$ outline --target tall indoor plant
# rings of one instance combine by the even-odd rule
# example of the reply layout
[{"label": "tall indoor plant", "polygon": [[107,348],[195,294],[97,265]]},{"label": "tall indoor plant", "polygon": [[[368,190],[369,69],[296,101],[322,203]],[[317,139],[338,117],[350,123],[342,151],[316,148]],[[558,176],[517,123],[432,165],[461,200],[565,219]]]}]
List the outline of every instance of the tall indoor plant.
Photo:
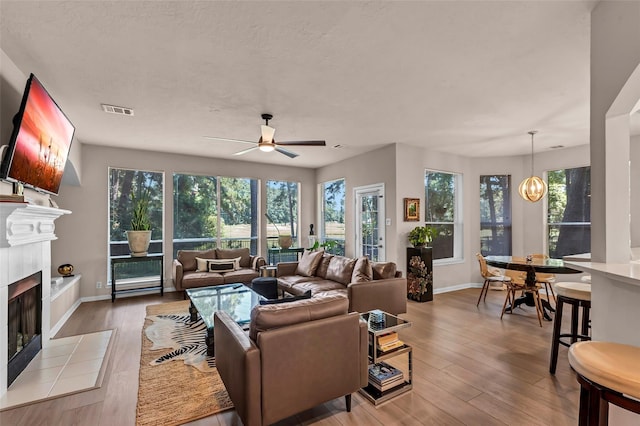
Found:
[{"label": "tall indoor plant", "polygon": [[131,229],[126,232],[130,251],[132,256],[141,257],[146,256],[150,244],[152,229],[149,214],[149,205],[150,203],[148,190],[138,198],[132,192],[131,198],[133,209],[131,221]]}]

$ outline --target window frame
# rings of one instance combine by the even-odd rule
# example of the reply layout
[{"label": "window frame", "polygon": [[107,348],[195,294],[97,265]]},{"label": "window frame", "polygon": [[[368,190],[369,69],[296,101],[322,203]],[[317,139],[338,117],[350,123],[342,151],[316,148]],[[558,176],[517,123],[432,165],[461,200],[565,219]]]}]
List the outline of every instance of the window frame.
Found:
[{"label": "window frame", "polygon": [[[166,175],[164,170],[145,170],[134,168],[107,166],[107,173],[107,239],[106,285],[106,287],[111,287],[112,283],[111,268],[111,258],[124,255],[112,255],[112,244],[128,245],[126,237],[123,241],[111,241],[112,222],[111,195],[112,197],[111,186],[112,170],[117,170],[159,174],[161,178],[160,199],[161,206],[160,210],[161,216],[161,222],[160,231],[162,239],[151,239],[149,254],[164,254],[166,238],[165,232],[166,206],[165,194],[166,190]],[[135,284],[155,282],[160,280],[160,273],[152,275],[142,275],[138,277],[126,278],[118,278],[118,286],[126,286],[130,284]],[[160,251],[153,251],[152,247],[160,245]],[[123,263],[118,265],[130,266],[134,264]],[[127,228],[121,231],[126,232]],[[152,269],[157,269],[154,265]]]},{"label": "window frame", "polygon": [[[549,174],[553,172],[564,171],[566,176],[566,170],[588,168],[589,170],[589,177],[591,178],[591,165],[581,165],[583,166],[578,166],[559,168],[545,171],[543,177],[548,186],[548,192],[545,201],[544,207],[545,211],[544,220],[544,240],[545,254],[551,256],[550,243],[550,226],[589,226],[589,232],[591,232],[592,221],[584,222],[551,222],[550,220],[549,192],[551,191],[551,187],[549,184]],[[587,253],[591,251],[590,242],[590,237],[589,239],[589,249],[585,248],[583,253]],[[586,197],[591,198],[591,182],[589,182],[589,193]],[[572,253],[575,254],[583,254],[581,253]],[[565,193],[566,191],[566,183],[565,185]]]},{"label": "window frame", "polygon": [[[257,178],[232,176],[226,176],[207,174],[180,172],[173,172],[172,177],[172,182],[175,183],[176,176],[190,176],[210,178],[215,178],[216,214],[216,235],[211,238],[199,238],[197,237],[180,239],[183,242],[189,242],[188,239],[192,242],[211,243],[212,247],[208,249],[218,248],[223,249],[227,248],[222,242],[234,240],[231,238],[226,238],[222,236],[222,222],[223,218],[222,199],[222,193],[223,179],[235,179],[248,180],[251,186],[251,181],[255,181],[256,191],[256,199],[255,212],[258,222],[255,236],[248,237],[249,241],[249,246],[251,255],[258,255],[260,248],[260,226],[261,228],[260,215],[261,193],[260,188],[261,180]],[[175,242],[175,227],[173,227],[173,232],[171,239],[173,246],[173,254],[174,258],[178,255]],[[176,189],[174,184],[172,196],[172,202],[175,203]],[[173,220],[176,221],[176,213],[174,209],[173,214]],[[237,240],[245,240],[248,238],[237,238]]]},{"label": "window frame", "polygon": [[[506,207],[503,203],[502,221],[493,223],[489,222],[483,222],[482,217],[482,207],[480,210],[479,220],[480,244],[480,253],[485,256],[488,255],[500,255],[511,256],[513,248],[513,229],[512,216],[513,206],[512,189],[513,187],[511,174],[492,174],[479,174],[479,195],[480,207],[483,199],[481,190],[483,177],[507,178],[507,187],[502,187],[503,197],[508,197],[509,205]],[[482,234],[483,226],[488,224],[489,226],[500,227],[504,227],[508,226],[509,232],[508,250],[506,252],[494,253],[490,253],[483,250]],[[509,211],[505,214],[505,206]],[[508,219],[506,221],[504,217],[508,215]]]},{"label": "window frame", "polygon": [[[424,225],[453,225],[453,257],[434,258],[433,263],[441,265],[459,263],[464,262],[464,237],[463,214],[463,194],[464,174],[459,172],[454,172],[434,169],[426,168],[423,175],[423,183],[425,203],[424,212],[425,216]],[[428,221],[427,219],[432,216],[428,213],[429,205],[427,194],[426,178],[428,173],[436,173],[453,175],[454,189],[454,216],[452,222],[436,221]]]},{"label": "window frame", "polygon": [[342,214],[342,218],[345,228],[341,240],[338,238],[330,238],[334,241],[342,241],[337,243],[337,246],[326,251],[336,255],[345,255],[346,231],[346,178],[342,177],[340,178],[333,179],[319,183],[319,223],[320,225],[316,231],[317,235],[322,242],[327,241],[326,220],[325,222],[326,214],[326,187],[331,184],[339,181],[343,181]]}]

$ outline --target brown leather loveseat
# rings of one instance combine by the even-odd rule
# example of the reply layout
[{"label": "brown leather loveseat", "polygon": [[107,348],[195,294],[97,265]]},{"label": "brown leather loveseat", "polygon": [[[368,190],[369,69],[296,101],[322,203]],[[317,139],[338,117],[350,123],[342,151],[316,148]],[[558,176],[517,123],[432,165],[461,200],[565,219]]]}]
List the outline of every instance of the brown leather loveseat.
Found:
[{"label": "brown leather loveseat", "polygon": [[341,294],[319,294],[312,298],[293,302],[255,306],[251,315],[250,329],[248,335],[227,313],[218,311],[214,315],[214,323],[216,346],[216,366],[239,416],[245,426],[268,425],[333,399],[345,396],[347,412],[351,409],[351,393],[367,385],[368,341],[366,325],[355,312],[348,313],[348,300]]},{"label": "brown leather loveseat", "polygon": [[349,303],[349,311],[362,313],[377,309],[396,315],[406,312],[407,288],[407,282],[400,271],[396,271],[396,264],[392,262],[370,262],[366,256],[356,259],[331,254],[320,251],[305,251],[298,262],[285,262],[277,264],[278,287],[288,293],[298,296],[310,290],[313,297],[318,294],[329,293],[335,293],[347,296]]},{"label": "brown leather loveseat", "polygon": [[[250,283],[255,278],[259,276],[259,268],[266,264],[264,258],[259,256],[251,256],[248,248],[234,249],[188,250],[178,250],[177,257],[173,262],[173,279],[176,290],[181,291],[187,288],[210,286],[234,283]],[[222,272],[209,268],[207,261],[216,261],[218,267],[226,267],[225,262],[230,262],[238,258],[236,267]]]}]

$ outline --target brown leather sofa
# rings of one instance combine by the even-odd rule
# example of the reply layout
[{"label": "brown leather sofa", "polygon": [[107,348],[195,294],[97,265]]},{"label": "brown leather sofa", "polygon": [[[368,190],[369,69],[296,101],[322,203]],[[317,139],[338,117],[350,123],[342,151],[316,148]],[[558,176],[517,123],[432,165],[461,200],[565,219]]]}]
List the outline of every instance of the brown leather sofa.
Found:
[{"label": "brown leather sofa", "polygon": [[350,412],[351,394],[367,384],[368,376],[368,339],[366,325],[355,312],[348,313],[348,302],[344,295],[335,293],[318,295],[310,299],[270,305],[258,305],[252,311],[249,334],[245,331],[225,312],[214,313],[214,323],[216,346],[216,366],[239,416],[245,426],[268,425],[333,399],[345,396],[346,408]]},{"label": "brown leather sofa", "polygon": [[[178,250],[177,257],[173,262],[173,279],[176,290],[179,291],[189,288],[219,285],[234,283],[242,283],[249,284],[255,278],[259,276],[259,269],[266,264],[265,259],[259,256],[251,256],[248,248],[243,248],[239,249],[213,249],[204,251],[194,250]],[[238,269],[226,272],[210,272],[202,259],[209,260],[231,260],[239,258]],[[198,262],[197,258],[201,259],[201,268],[198,267]]]},{"label": "brown leather sofa", "polygon": [[301,295],[310,290],[313,296],[327,292],[345,295],[349,299],[349,312],[366,312],[377,309],[396,315],[406,312],[407,288],[407,283],[401,272],[396,270],[396,265],[392,262],[371,262],[365,257],[353,259],[342,256],[337,256],[322,252],[311,252],[305,251],[299,262],[283,262],[277,264],[278,288],[294,295]]}]

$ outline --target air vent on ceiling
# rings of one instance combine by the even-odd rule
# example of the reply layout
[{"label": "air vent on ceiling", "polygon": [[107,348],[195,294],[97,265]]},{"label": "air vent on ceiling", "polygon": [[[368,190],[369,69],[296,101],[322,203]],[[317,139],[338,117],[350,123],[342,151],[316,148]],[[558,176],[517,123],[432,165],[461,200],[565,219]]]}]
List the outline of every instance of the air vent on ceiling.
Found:
[{"label": "air vent on ceiling", "polygon": [[111,105],[105,104],[101,104],[103,111],[110,113],[121,115],[132,116],[134,115],[134,111],[130,108]]}]

